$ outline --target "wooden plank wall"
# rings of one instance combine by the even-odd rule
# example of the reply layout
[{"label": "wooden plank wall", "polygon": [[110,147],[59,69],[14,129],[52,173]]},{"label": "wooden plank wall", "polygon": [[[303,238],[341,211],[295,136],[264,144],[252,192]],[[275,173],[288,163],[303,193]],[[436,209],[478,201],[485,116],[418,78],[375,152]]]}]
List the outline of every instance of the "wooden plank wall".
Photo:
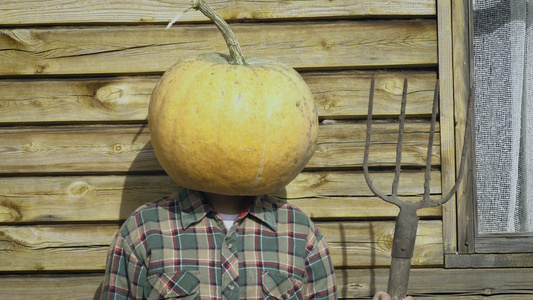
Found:
[{"label": "wooden plank wall", "polygon": [[[152,151],[146,120],[147,106],[152,89],[163,72],[180,57],[214,51],[226,52],[225,45],[216,28],[197,12],[188,12],[170,30],[165,30],[166,23],[187,6],[189,1],[117,1],[65,0],[33,1],[3,0],[0,9],[0,292],[2,299],[38,298],[44,299],[79,299],[98,298],[109,243],[124,219],[137,207],[173,191],[176,187],[162,171]],[[315,95],[321,120],[318,150],[303,173],[275,196],[299,206],[315,220],[328,240],[336,268],[340,298],[368,298],[377,290],[385,290],[396,208],[372,196],[363,178],[362,165],[370,75],[376,73],[375,119],[371,151],[372,177],[380,190],[390,190],[398,127],[393,117],[398,116],[403,77],[407,76],[409,83],[406,133],[403,160],[406,167],[401,180],[400,193],[403,198],[415,200],[421,194],[431,105],[438,67],[436,2],[427,0],[355,1],[351,0],[257,1],[234,1],[208,0],[209,4],[229,21],[246,55],[277,58],[299,70]],[[492,293],[506,292],[518,287],[497,285],[501,278],[496,275],[479,276],[475,271],[444,270],[441,208],[422,210],[409,293],[422,295],[485,292],[484,287],[494,283]],[[432,191],[436,198],[440,195],[440,138],[437,134],[433,155]],[[469,286],[456,279],[476,275]],[[431,279],[440,281],[438,288],[429,283]]]}]

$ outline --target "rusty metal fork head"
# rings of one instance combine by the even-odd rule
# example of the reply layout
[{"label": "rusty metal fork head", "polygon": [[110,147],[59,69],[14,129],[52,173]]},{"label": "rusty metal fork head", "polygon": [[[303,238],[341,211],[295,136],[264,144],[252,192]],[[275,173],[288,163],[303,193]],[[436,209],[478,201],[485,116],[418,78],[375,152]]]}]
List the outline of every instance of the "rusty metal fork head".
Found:
[{"label": "rusty metal fork head", "polygon": [[[368,108],[368,112],[363,167],[365,179],[370,189],[376,196],[401,208],[407,206],[415,206],[416,209],[437,206],[445,203],[454,195],[457,190],[465,168],[465,161],[466,151],[469,146],[469,138],[466,138],[463,148],[460,168],[455,185],[446,195],[439,199],[432,200],[430,196],[431,166],[431,162],[437,117],[439,90],[438,79],[434,91],[431,120],[424,179],[424,193],[421,201],[414,203],[398,199],[398,187],[400,179],[401,167],[402,149],[406,112],[408,81],[406,76],[404,79],[399,120],[399,131],[396,152],[396,158],[394,176],[392,184],[392,194],[388,195],[376,189],[370,178],[368,165],[370,144],[371,144],[371,133],[374,95],[375,87],[375,74],[372,74]],[[468,115],[468,120],[470,117],[471,106],[469,102]],[[471,122],[467,121],[467,137],[469,131],[470,123]]]}]

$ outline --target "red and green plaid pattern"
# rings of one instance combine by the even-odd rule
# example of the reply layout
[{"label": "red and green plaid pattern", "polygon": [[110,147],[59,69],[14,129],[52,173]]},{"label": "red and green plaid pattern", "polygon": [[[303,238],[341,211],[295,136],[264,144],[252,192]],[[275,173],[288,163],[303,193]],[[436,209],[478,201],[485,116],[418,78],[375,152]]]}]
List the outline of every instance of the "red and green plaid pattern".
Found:
[{"label": "red and green plaid pattern", "polygon": [[336,299],[336,287],[333,268],[326,242],[320,232],[306,215],[290,205],[276,203],[265,196],[256,198],[238,218],[230,229],[226,229],[221,218],[213,211],[201,193],[183,188],[180,192],[147,204],[135,211],[126,221],[112,243],[108,256],[102,299],[290,299]]}]

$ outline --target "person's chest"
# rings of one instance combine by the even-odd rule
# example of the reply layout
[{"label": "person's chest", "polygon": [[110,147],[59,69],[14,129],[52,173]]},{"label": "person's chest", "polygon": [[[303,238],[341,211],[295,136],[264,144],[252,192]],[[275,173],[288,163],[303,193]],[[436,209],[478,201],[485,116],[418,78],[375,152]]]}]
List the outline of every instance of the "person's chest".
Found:
[{"label": "person's chest", "polygon": [[[147,237],[150,246],[147,260],[148,278],[155,282],[160,281],[161,273],[163,278],[188,278],[190,282],[181,284],[187,286],[190,299],[267,299],[269,294],[298,299],[300,294],[305,273],[305,261],[306,237],[285,226],[274,230],[259,222],[245,218],[233,227],[226,231],[220,219],[206,217],[196,224],[185,229],[162,230]],[[172,279],[162,287],[167,294],[168,287],[179,283],[176,279]]]}]

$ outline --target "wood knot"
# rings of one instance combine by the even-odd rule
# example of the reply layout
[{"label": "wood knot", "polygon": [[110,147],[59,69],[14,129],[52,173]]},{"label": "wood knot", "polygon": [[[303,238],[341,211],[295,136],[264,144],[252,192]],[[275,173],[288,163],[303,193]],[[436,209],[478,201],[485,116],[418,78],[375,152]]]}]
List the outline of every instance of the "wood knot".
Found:
[{"label": "wood knot", "polygon": [[77,197],[81,197],[85,195],[90,191],[91,187],[85,182],[78,181],[73,183],[68,186],[67,191],[69,195]]},{"label": "wood knot", "polygon": [[43,102],[37,99],[32,99],[34,100],[30,100],[32,101],[30,102],[33,107],[37,108],[41,108],[45,106]]},{"label": "wood knot", "polygon": [[112,154],[116,154],[120,153],[124,151],[124,145],[122,144],[117,143],[112,146],[111,151]]},{"label": "wood knot", "polygon": [[386,91],[394,95],[402,95],[403,91],[403,80],[397,79],[399,80],[390,80],[386,82],[385,82],[384,86],[383,86]]},{"label": "wood knot", "polygon": [[114,86],[104,86],[100,88],[95,91],[95,97],[93,105],[95,107],[101,107],[107,109],[111,109],[115,104],[123,95],[123,91],[121,88]]},{"label": "wood knot", "polygon": [[315,149],[315,153],[320,154],[324,154],[330,151],[329,145],[327,144],[317,144],[316,148]]},{"label": "wood knot", "polygon": [[312,190],[314,190],[328,183],[329,181],[329,179],[328,174],[319,174],[317,178],[314,178],[314,182],[313,182],[309,185],[309,189]]},{"label": "wood knot", "polygon": [[21,221],[24,219],[23,215],[22,210],[19,204],[12,200],[4,200],[0,202],[0,221]]},{"label": "wood knot", "polygon": [[34,142],[29,142],[25,144],[24,144],[22,148],[25,152],[34,153],[41,151],[41,148],[39,144]]},{"label": "wood knot", "polygon": [[34,70],[34,73],[39,74],[43,73],[46,68],[46,66],[42,64],[40,64],[36,66]]},{"label": "wood knot", "polygon": [[423,264],[427,262],[428,260],[428,258],[423,254],[419,254],[421,255],[417,258],[417,262],[421,264]]},{"label": "wood knot", "polygon": [[333,46],[330,41],[325,40],[322,40],[321,39],[320,44],[322,48],[322,49],[326,50],[330,50],[334,47]]},{"label": "wood knot", "polygon": [[360,289],[366,288],[364,284],[356,283],[349,283],[348,285],[349,289],[355,290]]}]

